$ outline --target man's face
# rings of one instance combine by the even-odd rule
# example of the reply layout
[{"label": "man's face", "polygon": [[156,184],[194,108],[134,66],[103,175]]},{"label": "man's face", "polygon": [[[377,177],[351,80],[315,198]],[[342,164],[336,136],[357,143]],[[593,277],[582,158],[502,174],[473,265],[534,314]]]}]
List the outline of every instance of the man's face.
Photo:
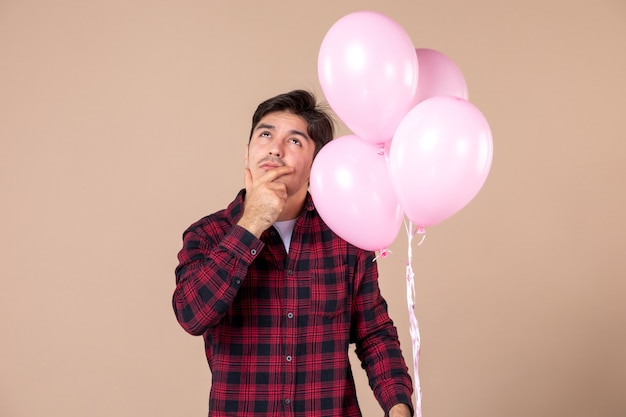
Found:
[{"label": "man's face", "polygon": [[252,136],[246,152],[245,165],[251,172],[252,178],[256,179],[264,173],[279,166],[285,165],[295,168],[292,173],[278,177],[275,181],[285,183],[288,195],[305,194],[308,186],[315,147],[315,143],[307,134],[307,123],[302,117],[286,111],[280,111],[268,114],[260,120],[253,130]]}]

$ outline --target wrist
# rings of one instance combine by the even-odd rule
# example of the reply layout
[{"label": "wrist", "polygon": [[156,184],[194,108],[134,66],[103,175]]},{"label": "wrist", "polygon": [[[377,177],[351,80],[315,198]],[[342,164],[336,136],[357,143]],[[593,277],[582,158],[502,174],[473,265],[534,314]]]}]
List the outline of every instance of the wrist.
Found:
[{"label": "wrist", "polygon": [[258,225],[257,222],[251,221],[249,221],[243,217],[237,222],[237,225],[244,228],[252,234],[258,239],[264,231],[265,229]]},{"label": "wrist", "polygon": [[410,410],[409,406],[403,403],[399,403],[392,407],[389,412],[388,416],[391,417],[412,417],[411,408]]}]

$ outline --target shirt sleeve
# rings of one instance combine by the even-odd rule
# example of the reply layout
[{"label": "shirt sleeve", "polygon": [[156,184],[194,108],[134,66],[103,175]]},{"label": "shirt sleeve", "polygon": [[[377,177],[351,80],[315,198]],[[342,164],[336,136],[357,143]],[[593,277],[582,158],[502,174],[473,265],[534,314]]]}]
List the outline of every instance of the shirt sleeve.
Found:
[{"label": "shirt sleeve", "polygon": [[378,284],[378,272],[373,253],[369,252],[360,252],[355,271],[355,297],[352,314],[353,319],[352,332],[352,337],[356,345],[356,352],[367,375],[375,397],[387,415],[389,411],[395,404],[402,403],[408,405],[413,415],[413,407],[411,399],[412,391],[412,382],[400,346],[397,331],[388,314],[387,304],[380,292]]},{"label": "shirt sleeve", "polygon": [[176,269],[176,285],[172,303],[178,321],[185,331],[193,335],[200,335],[218,323],[228,310],[245,279],[249,266],[265,245],[246,229],[236,225],[224,234],[215,229],[213,234],[210,224],[205,227],[192,226],[183,234],[183,246],[178,255],[179,264]]}]

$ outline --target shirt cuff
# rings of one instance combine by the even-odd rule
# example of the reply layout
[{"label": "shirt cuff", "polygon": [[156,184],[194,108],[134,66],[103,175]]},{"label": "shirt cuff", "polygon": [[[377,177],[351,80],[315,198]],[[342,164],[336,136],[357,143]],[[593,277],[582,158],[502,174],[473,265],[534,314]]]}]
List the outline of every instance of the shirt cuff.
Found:
[{"label": "shirt cuff", "polygon": [[223,239],[221,244],[223,248],[232,253],[236,257],[240,259],[247,264],[250,264],[258,255],[265,245],[262,241],[246,229],[238,225],[234,225],[227,235]]}]

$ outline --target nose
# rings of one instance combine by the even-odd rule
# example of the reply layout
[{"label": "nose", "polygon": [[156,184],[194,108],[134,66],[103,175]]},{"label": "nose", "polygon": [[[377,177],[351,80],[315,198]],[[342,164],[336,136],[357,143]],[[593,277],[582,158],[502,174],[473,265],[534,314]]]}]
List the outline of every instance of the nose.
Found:
[{"label": "nose", "polygon": [[281,141],[274,140],[271,145],[269,149],[269,153],[271,156],[280,157],[283,155],[281,143]]}]

